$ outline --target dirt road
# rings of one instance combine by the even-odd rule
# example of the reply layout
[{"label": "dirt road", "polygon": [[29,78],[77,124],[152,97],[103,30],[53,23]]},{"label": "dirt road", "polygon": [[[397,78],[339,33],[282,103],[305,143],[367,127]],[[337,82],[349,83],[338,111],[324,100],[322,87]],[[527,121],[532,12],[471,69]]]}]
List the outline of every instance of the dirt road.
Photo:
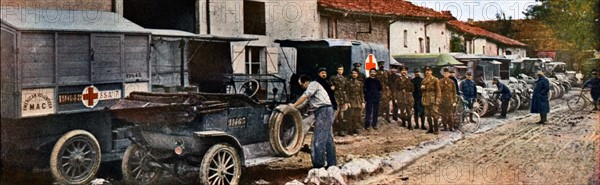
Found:
[{"label": "dirt road", "polygon": [[549,125],[536,125],[539,116],[528,116],[514,117],[505,124],[486,133],[467,136],[463,140],[439,150],[428,154],[401,169],[395,170],[387,170],[375,176],[369,177],[363,180],[352,182],[352,184],[531,184],[589,184],[596,168],[598,156],[598,125],[600,118],[598,112],[585,112],[575,113],[569,110],[561,99],[551,103],[553,112],[549,114]]}]

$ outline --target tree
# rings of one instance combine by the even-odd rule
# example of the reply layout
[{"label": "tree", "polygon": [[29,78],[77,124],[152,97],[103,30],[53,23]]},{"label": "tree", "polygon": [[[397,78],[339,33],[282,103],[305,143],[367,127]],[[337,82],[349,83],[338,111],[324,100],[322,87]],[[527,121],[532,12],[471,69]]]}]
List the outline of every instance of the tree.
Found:
[{"label": "tree", "polygon": [[598,1],[592,0],[572,0],[568,1],[562,0],[535,0],[541,4],[531,6],[523,13],[529,18],[539,20],[543,22],[555,30],[555,37],[566,42],[568,49],[578,51],[585,51],[600,48],[600,38],[597,33],[598,27]]},{"label": "tree", "polygon": [[503,11],[502,13],[496,14],[496,18],[498,23],[498,27],[496,31],[498,31],[496,33],[512,38],[514,37],[515,31],[513,25],[512,16],[509,16],[507,20],[506,15]]},{"label": "tree", "polygon": [[450,52],[466,52],[466,48],[462,39],[459,37],[453,34],[451,37],[450,44]]}]

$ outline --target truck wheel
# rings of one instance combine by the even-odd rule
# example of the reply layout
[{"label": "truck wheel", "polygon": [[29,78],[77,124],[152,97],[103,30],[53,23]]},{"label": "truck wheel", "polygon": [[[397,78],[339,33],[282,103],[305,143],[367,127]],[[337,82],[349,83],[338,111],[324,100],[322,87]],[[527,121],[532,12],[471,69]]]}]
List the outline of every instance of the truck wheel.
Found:
[{"label": "truck wheel", "polygon": [[61,184],[83,184],[92,180],[99,169],[101,158],[101,153],[99,144],[95,137],[89,132],[82,130],[73,130],[63,135],[55,144],[51,153],[50,164],[51,173],[56,181]]},{"label": "truck wheel", "polygon": [[516,94],[512,96],[510,101],[509,102],[509,110],[507,110],[511,112],[516,110],[520,107],[521,101],[520,96],[517,94]]},{"label": "truck wheel", "polygon": [[213,146],[205,153],[203,158],[201,162],[200,171],[200,184],[206,185],[217,184],[223,185],[228,185],[232,184],[235,185],[239,184],[239,180],[241,176],[242,169],[241,160],[236,149],[228,144],[222,143]]},{"label": "truck wheel", "polygon": [[157,182],[163,175],[163,171],[160,166],[156,163],[152,157],[150,157],[151,152],[145,150],[140,146],[136,144],[133,144],[128,147],[124,153],[121,165],[123,176],[123,180],[130,184],[152,184]]},{"label": "truck wheel", "polygon": [[269,121],[269,133],[270,143],[273,149],[278,155],[288,157],[294,155],[299,152],[302,146],[304,140],[304,136],[302,128],[302,119],[300,114],[298,110],[291,106],[287,105],[280,105],[273,112],[270,120]]},{"label": "truck wheel", "polygon": [[477,95],[477,96],[473,101],[473,111],[480,115],[484,115],[487,114],[489,105],[486,99],[481,96],[482,95]]}]

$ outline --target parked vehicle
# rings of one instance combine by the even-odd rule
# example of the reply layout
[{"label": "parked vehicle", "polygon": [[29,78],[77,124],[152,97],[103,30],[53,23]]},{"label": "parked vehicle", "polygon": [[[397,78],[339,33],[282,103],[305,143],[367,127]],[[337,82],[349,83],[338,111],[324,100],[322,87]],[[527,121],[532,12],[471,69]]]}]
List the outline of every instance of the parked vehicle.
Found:
[{"label": "parked vehicle", "polygon": [[[240,94],[212,93],[154,93],[134,92],[127,98],[110,107],[111,112],[120,120],[134,124],[130,139],[133,144],[128,147],[123,157],[122,167],[124,179],[128,182],[135,183],[157,183],[164,174],[170,174],[179,181],[187,183],[200,182],[200,184],[238,184],[243,169],[246,165],[246,161],[258,157],[265,157],[256,154],[268,151],[266,155],[285,157],[295,155],[301,148],[308,125],[303,125],[300,112],[287,104],[287,99],[278,100],[274,99],[267,100],[254,97],[258,89],[257,84],[269,84],[278,83],[284,87],[285,80],[276,81],[278,78],[271,78],[267,76],[231,75],[232,79],[253,78],[243,83],[242,88],[249,87]],[[271,150],[260,147],[264,143],[271,145]],[[256,85],[245,86],[251,83]]]}]

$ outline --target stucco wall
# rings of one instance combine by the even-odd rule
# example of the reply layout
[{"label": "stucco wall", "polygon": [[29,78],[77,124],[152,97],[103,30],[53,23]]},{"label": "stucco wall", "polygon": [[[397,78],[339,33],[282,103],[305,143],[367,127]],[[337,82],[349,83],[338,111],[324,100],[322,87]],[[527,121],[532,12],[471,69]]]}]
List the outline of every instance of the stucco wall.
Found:
[{"label": "stucco wall", "polygon": [[[420,52],[419,38],[423,38],[424,49],[423,52],[427,53],[426,44],[426,37],[430,37],[430,53],[449,53],[450,48],[449,45],[451,33],[446,28],[445,23],[433,23],[429,24],[425,28],[425,22],[400,20],[390,25],[390,50],[393,55],[399,54],[418,53]],[[408,31],[407,32],[406,46],[404,42],[404,30]]]},{"label": "stucco wall", "polygon": [[244,19],[248,19],[244,17],[243,6],[244,8],[243,0],[211,0],[209,4],[210,20],[210,24],[206,19],[206,0],[199,0],[199,9],[200,33],[204,34],[208,33],[206,29],[210,25],[210,33],[214,35],[229,36],[241,36],[259,38],[259,41],[253,41],[248,45],[259,46],[275,46],[274,39],[302,38],[307,39],[319,38],[319,18],[317,12],[317,5],[316,0],[255,0],[253,1],[265,3],[265,22],[266,31],[265,35],[254,35],[244,34]]},{"label": "stucco wall", "polygon": [[0,6],[7,7],[25,8],[46,9],[52,9],[75,10],[89,10],[108,11],[112,11],[112,0],[2,0],[0,2]]},{"label": "stucco wall", "polygon": [[321,25],[319,30],[321,38],[328,38],[352,40],[358,40],[380,44],[381,44],[387,47],[388,43],[388,19],[372,18],[371,26],[371,30],[369,30],[369,17],[350,15],[345,17],[337,15],[330,14],[326,12],[321,12],[320,19]]},{"label": "stucco wall", "polygon": [[504,49],[506,50],[504,51],[509,51],[513,54],[511,55],[518,55],[520,57],[525,57],[527,56],[526,49],[524,48],[513,47],[509,47]]}]

